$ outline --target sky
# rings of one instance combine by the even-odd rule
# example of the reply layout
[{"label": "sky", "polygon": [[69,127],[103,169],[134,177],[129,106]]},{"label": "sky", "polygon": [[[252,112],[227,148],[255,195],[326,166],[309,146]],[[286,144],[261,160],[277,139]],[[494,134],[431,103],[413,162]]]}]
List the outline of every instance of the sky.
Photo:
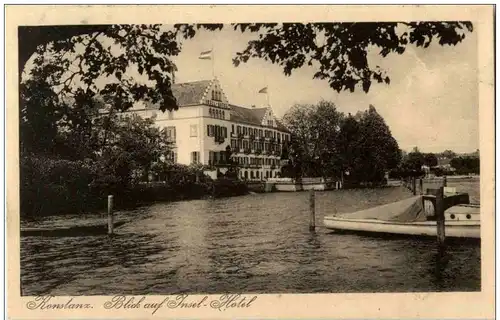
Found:
[{"label": "sky", "polygon": [[[173,59],[178,67],[176,83],[208,79],[212,79],[213,70],[231,104],[249,107],[254,104],[261,107],[268,103],[265,95],[257,92],[264,87],[268,87],[270,103],[276,115],[280,117],[295,104],[315,104],[322,99],[333,101],[339,110],[345,113],[355,113],[361,110],[366,110],[372,103],[385,120],[402,150],[410,151],[416,146],[423,152],[439,152],[450,149],[456,152],[472,152],[479,148],[478,116],[477,33],[468,33],[464,41],[456,46],[442,46],[433,43],[428,49],[409,47],[403,55],[391,54],[385,59],[375,53],[369,54],[369,64],[379,65],[387,72],[391,79],[390,85],[380,84],[372,84],[369,93],[364,93],[361,88],[353,93],[347,91],[339,93],[330,88],[326,80],[313,80],[314,69],[306,66],[292,72],[290,77],[285,76],[280,66],[260,59],[251,59],[246,63],[234,68],[232,59],[238,51],[243,51],[247,42],[256,35],[234,31],[230,28],[224,28],[221,32],[200,31],[193,39],[184,42],[181,54]],[[198,59],[200,52],[214,49],[214,61]]]}]

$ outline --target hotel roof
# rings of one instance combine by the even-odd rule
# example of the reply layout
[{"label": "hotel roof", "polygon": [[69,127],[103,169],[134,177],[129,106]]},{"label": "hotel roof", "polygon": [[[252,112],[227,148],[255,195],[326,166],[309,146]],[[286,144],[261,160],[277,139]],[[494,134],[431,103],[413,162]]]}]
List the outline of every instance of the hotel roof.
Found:
[{"label": "hotel roof", "polygon": [[[191,82],[172,84],[172,92],[177,101],[179,107],[194,105],[200,104],[208,91],[213,80],[203,80]],[[247,108],[230,104],[229,105],[231,112],[231,121],[236,122],[249,124],[258,126],[262,126],[262,121],[268,108],[267,107],[251,108]],[[277,119],[277,128],[282,131],[288,131],[284,125]]]}]

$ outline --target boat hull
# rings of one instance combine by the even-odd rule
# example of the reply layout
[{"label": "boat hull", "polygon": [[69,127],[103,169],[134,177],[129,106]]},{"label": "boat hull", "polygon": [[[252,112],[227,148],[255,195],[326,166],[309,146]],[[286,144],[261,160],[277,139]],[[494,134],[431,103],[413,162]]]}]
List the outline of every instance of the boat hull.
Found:
[{"label": "boat hull", "polygon": [[[332,216],[328,216],[324,218],[324,226],[329,229],[338,230],[342,230],[373,233],[396,234],[403,235],[426,236],[437,236],[437,232],[436,221],[415,222],[407,223],[377,220],[373,219],[352,219],[340,218]],[[463,238],[480,238],[480,221],[445,221],[445,231],[446,237]]]}]

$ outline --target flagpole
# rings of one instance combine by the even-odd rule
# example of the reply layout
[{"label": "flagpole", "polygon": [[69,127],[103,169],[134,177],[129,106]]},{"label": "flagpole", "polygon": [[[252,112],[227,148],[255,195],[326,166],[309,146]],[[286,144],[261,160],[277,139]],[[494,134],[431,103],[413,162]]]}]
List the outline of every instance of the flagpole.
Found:
[{"label": "flagpole", "polygon": [[212,56],[212,79],[215,79],[215,57],[213,44],[212,43],[212,48],[211,52]]},{"label": "flagpole", "polygon": [[265,72],[264,75],[265,83],[266,87],[266,91],[267,105],[270,106],[269,88],[268,82],[267,80],[267,76]]}]

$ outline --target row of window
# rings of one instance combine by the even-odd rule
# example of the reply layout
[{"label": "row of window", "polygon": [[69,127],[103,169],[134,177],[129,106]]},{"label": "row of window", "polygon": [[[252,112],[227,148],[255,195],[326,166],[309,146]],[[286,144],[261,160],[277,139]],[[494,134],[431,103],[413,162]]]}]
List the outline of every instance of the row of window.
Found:
[{"label": "row of window", "polygon": [[[281,141],[288,141],[288,135],[286,134],[273,131],[258,129],[254,129],[245,127],[237,126],[237,132],[246,135],[253,135],[262,137],[263,133],[265,137],[272,137],[276,139],[279,144]],[[238,148],[250,148],[271,151],[278,150],[278,147],[274,147],[274,144],[259,142],[255,142],[251,143],[245,139],[242,146],[241,141],[237,142],[237,139],[232,139],[231,146],[233,149]],[[227,138],[228,136],[227,127],[216,125],[207,125],[207,135],[210,137],[220,137]],[[174,142],[176,139],[176,126],[169,126],[165,128],[167,136]],[[190,126],[190,137],[198,137],[198,126],[195,124]],[[232,133],[234,133],[234,125],[232,125]],[[268,149],[267,145],[271,146]]]},{"label": "row of window", "polygon": [[218,101],[222,101],[222,92],[216,89],[214,90],[212,90],[212,100]]},{"label": "row of window", "polygon": [[224,151],[209,151],[209,164],[213,164],[226,163],[228,159],[227,158],[227,153]]},{"label": "row of window", "polygon": [[245,140],[231,139],[231,150],[250,149],[270,152],[274,151],[281,152],[281,145],[279,144],[267,143],[269,142],[255,141],[251,142],[247,140]]},{"label": "row of window", "polygon": [[[240,177],[243,179],[257,179],[272,178],[273,176],[273,172],[271,171],[266,171],[262,172],[262,174],[258,171],[248,170],[250,171],[240,171]],[[279,173],[280,172],[275,171],[274,173],[274,177],[278,177]]]},{"label": "row of window", "polygon": [[207,135],[210,137],[220,137],[227,138],[227,128],[223,126],[215,125],[207,125]]},{"label": "row of window", "polygon": [[233,160],[237,163],[241,165],[260,165],[258,166],[265,165],[271,165],[278,166],[280,163],[278,159],[267,158],[247,157],[233,157]]},{"label": "row of window", "polygon": [[[236,132],[239,136],[239,134],[248,135],[252,135],[256,137],[260,137],[273,138],[277,140],[279,141],[277,142],[284,141],[288,141],[288,135],[286,134],[271,130],[266,130],[254,128],[243,126],[237,125],[236,128]],[[232,128],[231,133],[235,133],[235,125],[232,125]]]},{"label": "row of window", "polygon": [[225,119],[225,112],[226,111],[213,108],[209,108],[209,116],[213,118],[220,119]]}]

